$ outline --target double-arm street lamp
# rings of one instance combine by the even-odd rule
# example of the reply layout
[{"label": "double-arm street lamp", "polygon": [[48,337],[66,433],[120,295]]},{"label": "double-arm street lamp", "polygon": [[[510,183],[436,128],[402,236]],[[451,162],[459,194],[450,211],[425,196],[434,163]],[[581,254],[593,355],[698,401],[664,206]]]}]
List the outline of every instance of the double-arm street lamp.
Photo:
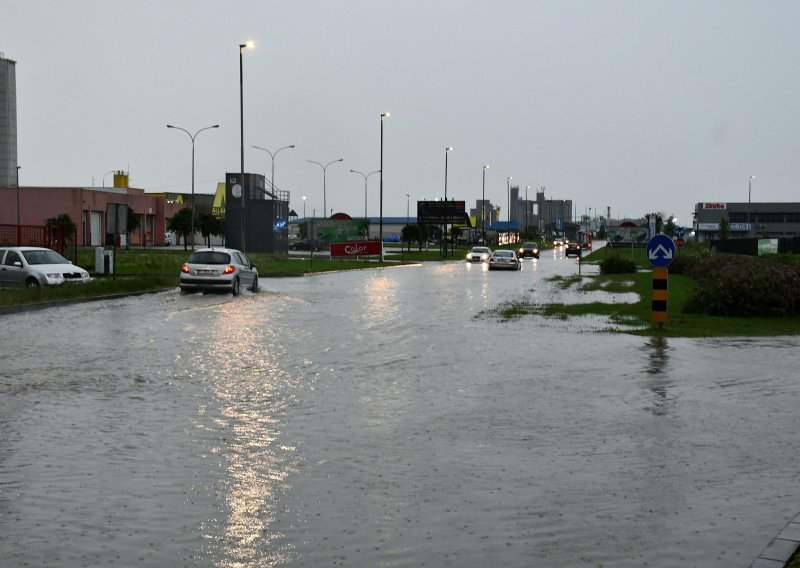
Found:
[{"label": "double-arm street lamp", "polygon": [[273,152],[265,148],[257,146],[251,146],[251,147],[268,153],[271,158],[271,176],[270,180],[271,192],[266,193],[271,196],[273,200],[271,210],[272,214],[270,232],[275,231],[277,210],[276,210],[278,198],[277,193],[278,188],[274,181],[275,171],[275,156],[281,151],[285,149],[295,148],[295,145],[288,145],[278,149]]},{"label": "double-arm street lamp", "polygon": [[365,206],[364,215],[366,221],[368,219],[367,204],[367,182],[368,178],[372,175],[380,172],[380,170],[375,170],[366,174],[360,171],[355,170],[351,169],[349,172],[354,173],[361,175],[364,179]]},{"label": "double-arm street lamp", "polygon": [[243,117],[243,48],[251,49],[255,47],[255,41],[250,41],[239,45],[240,89],[240,131],[241,153],[241,169],[239,182],[241,189],[241,242],[242,252],[246,252],[246,245],[245,240],[246,236],[245,225],[245,204],[246,200],[245,195],[246,192],[245,187],[244,174],[245,170],[244,165],[244,145],[243,126],[244,122]]},{"label": "double-arm street lamp", "polygon": [[343,162],[343,158],[342,158],[328,162],[324,166],[322,163],[310,160],[305,160],[310,163],[315,164],[321,167],[323,171],[323,215],[324,217],[328,215],[327,211],[326,194],[326,171],[329,166],[334,163]]},{"label": "double-arm street lamp", "polygon": [[191,220],[192,242],[192,251],[195,247],[195,140],[199,133],[211,129],[215,129],[219,127],[219,124],[202,128],[200,129],[193,135],[185,129],[180,127],[168,124],[166,128],[179,130],[185,132],[190,138],[192,147],[191,174],[191,208],[192,216]]},{"label": "double-arm street lamp", "polygon": [[279,152],[286,149],[290,149],[295,148],[295,145],[289,145],[282,147],[278,149],[273,152],[268,149],[258,146],[253,145],[252,148],[260,150],[266,152],[270,155],[271,159],[271,172],[270,185],[273,191],[272,195],[273,199],[278,198],[274,192],[278,189],[274,181],[275,165],[275,158]]}]

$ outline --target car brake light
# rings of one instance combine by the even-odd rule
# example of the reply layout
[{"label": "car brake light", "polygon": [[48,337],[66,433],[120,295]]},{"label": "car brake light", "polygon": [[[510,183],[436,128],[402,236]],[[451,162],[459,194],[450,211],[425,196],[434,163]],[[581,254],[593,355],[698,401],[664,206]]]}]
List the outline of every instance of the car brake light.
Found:
[{"label": "car brake light", "polygon": [[185,273],[189,273],[189,269],[187,265],[186,266],[185,264],[181,266],[181,272]]},{"label": "car brake light", "polygon": [[223,273],[226,274],[230,274],[234,272],[235,271],[235,267],[231,265],[229,265],[225,267]]}]

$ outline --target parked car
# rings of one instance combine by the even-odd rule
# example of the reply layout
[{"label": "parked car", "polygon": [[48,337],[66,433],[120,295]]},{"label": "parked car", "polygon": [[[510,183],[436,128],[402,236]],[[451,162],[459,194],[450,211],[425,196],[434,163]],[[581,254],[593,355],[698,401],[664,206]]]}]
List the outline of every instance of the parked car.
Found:
[{"label": "parked car", "polygon": [[317,243],[313,243],[307,239],[302,239],[289,243],[289,249],[295,251],[301,250],[305,250],[309,251],[313,249],[315,251],[320,251],[321,247]]},{"label": "parked car", "polygon": [[36,247],[8,247],[0,249],[0,286],[25,286],[29,288],[38,288],[63,284],[68,282],[77,283],[85,283],[91,280],[89,273],[51,249]]},{"label": "parked car", "polygon": [[516,253],[512,250],[495,250],[490,256],[488,262],[489,270],[498,269],[521,270],[521,263]]},{"label": "parked car", "polygon": [[198,291],[219,291],[230,292],[235,296],[239,294],[241,287],[247,287],[255,293],[258,289],[258,273],[254,264],[240,251],[227,248],[204,248],[195,250],[181,267],[180,280],[180,288],[182,292],[187,293]]},{"label": "parked car", "polygon": [[519,250],[519,256],[522,260],[526,257],[530,257],[538,259],[540,254],[539,248],[537,244],[532,242],[525,242]]},{"label": "parked car", "polygon": [[570,256],[581,256],[581,245],[576,242],[571,242],[567,244],[565,252],[565,256],[569,257]]},{"label": "parked car", "polygon": [[488,247],[478,246],[474,247],[467,253],[466,258],[467,262],[476,263],[486,262],[489,258],[492,252]]}]

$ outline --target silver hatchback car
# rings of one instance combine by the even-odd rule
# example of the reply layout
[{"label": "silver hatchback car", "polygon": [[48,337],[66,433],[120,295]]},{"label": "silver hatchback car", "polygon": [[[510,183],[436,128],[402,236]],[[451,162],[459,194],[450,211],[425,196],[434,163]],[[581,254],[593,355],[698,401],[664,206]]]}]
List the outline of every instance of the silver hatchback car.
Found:
[{"label": "silver hatchback car", "polygon": [[235,296],[239,294],[241,287],[247,288],[254,292],[258,291],[258,273],[254,264],[240,251],[227,248],[204,248],[195,250],[181,267],[180,280],[180,288],[182,292],[187,293],[198,291],[219,291],[230,292]]},{"label": "silver hatchback car", "polygon": [[40,288],[46,286],[53,286],[71,282],[76,283],[85,283],[91,280],[89,273],[51,249],[46,248],[21,246],[15,247],[0,248],[0,286],[25,286],[29,288]]}]

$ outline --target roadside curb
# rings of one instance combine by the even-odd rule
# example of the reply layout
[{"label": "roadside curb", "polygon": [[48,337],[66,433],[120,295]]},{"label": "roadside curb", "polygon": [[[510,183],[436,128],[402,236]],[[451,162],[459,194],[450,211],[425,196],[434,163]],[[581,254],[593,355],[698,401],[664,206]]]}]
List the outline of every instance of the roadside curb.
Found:
[{"label": "roadside curb", "polygon": [[798,513],[778,534],[761,553],[757,559],[750,566],[750,568],[784,568],[787,562],[800,547],[800,513]]},{"label": "roadside curb", "polygon": [[161,288],[152,290],[95,296],[91,296],[80,298],[60,300],[0,307],[0,316],[8,314],[13,314],[31,311],[37,311],[50,308],[104,300],[111,300],[129,297],[163,292],[173,290],[174,286],[167,288]]}]

